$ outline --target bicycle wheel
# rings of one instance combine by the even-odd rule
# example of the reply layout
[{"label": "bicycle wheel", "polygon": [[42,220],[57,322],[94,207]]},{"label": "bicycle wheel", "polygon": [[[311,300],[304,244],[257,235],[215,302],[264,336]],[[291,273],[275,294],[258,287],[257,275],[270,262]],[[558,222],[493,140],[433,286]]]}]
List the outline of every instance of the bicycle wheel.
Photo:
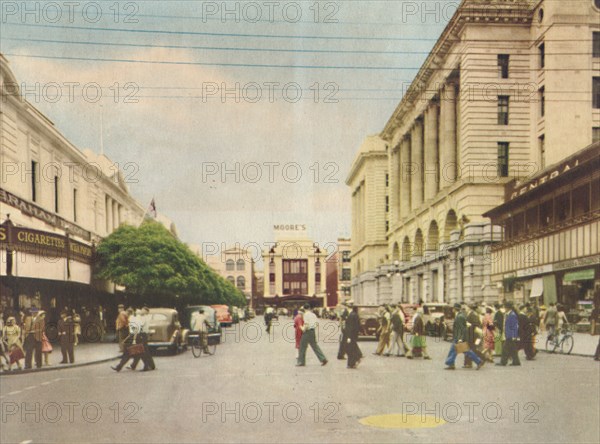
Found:
[{"label": "bicycle wheel", "polygon": [[546,341],[546,351],[550,353],[554,353],[556,349],[556,344],[553,339],[549,338]]},{"label": "bicycle wheel", "polygon": [[213,355],[215,354],[217,347],[217,345],[215,344],[211,345],[208,345],[208,349],[210,354]]},{"label": "bicycle wheel", "polygon": [[574,340],[572,336],[565,336],[562,341],[561,344],[561,352],[565,354],[570,354],[573,348],[574,344]]},{"label": "bicycle wheel", "polygon": [[192,345],[192,353],[195,358],[199,358],[201,356],[202,352],[202,348],[200,344],[200,339],[198,338],[194,338],[193,337],[191,347]]}]

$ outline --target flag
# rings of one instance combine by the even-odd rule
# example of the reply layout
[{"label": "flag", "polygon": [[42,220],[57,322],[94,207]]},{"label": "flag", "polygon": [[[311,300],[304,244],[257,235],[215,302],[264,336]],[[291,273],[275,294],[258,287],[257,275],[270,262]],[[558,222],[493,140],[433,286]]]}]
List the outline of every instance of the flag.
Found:
[{"label": "flag", "polygon": [[155,203],[155,199],[153,198],[151,201],[147,211],[147,213],[155,219],[157,218],[157,212]]}]

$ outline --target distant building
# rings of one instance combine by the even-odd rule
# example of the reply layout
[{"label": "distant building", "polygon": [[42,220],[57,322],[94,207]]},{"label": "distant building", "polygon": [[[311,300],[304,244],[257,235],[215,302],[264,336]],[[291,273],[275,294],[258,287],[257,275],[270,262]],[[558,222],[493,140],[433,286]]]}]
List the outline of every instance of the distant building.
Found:
[{"label": "distant building", "polygon": [[255,292],[256,285],[255,278],[254,261],[250,251],[240,248],[236,246],[225,250],[219,254],[213,255],[208,255],[204,258],[207,264],[222,277],[230,282],[244,294],[248,305],[251,305]]}]

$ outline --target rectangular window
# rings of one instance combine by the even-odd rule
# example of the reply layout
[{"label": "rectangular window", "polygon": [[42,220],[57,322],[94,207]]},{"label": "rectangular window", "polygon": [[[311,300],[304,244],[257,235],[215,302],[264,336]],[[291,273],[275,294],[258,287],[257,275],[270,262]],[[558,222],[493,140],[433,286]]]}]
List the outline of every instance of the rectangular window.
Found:
[{"label": "rectangular window", "polygon": [[590,184],[588,183],[573,190],[572,198],[573,212],[573,217],[577,217],[589,213],[590,209]]},{"label": "rectangular window", "polygon": [[351,269],[347,269],[345,268],[343,269],[342,270],[342,276],[341,280],[346,281],[350,281],[351,279]]},{"label": "rectangular window", "polygon": [[548,199],[540,204],[540,216],[539,221],[541,227],[550,227],[553,223],[554,218],[553,217],[553,199]]},{"label": "rectangular window", "polygon": [[540,117],[544,117],[545,115],[545,87],[541,87],[538,94],[539,94],[540,112]]},{"label": "rectangular window", "polygon": [[77,222],[77,189],[73,189],[73,218],[74,222]]},{"label": "rectangular window", "polygon": [[37,177],[38,163],[35,161],[31,161],[31,181],[32,201],[35,202],[37,201]]},{"label": "rectangular window", "polygon": [[498,96],[498,125],[508,125],[509,121],[509,96]]},{"label": "rectangular window", "polygon": [[538,206],[535,206],[528,209],[525,214],[526,222],[526,229],[528,234],[530,234],[538,229],[539,224],[538,221]]},{"label": "rectangular window", "polygon": [[545,135],[541,135],[538,139],[539,151],[539,170],[541,170],[545,168]]},{"label": "rectangular window", "polygon": [[594,110],[595,109],[600,109],[600,77],[594,77],[593,80],[593,89],[592,87],[593,94],[592,101]]},{"label": "rectangular window", "polygon": [[539,64],[540,68],[544,68],[545,66],[545,45],[543,42],[539,47]]},{"label": "rectangular window", "polygon": [[593,32],[593,57],[596,58],[600,58],[600,32]]},{"label": "rectangular window", "polygon": [[385,196],[385,209],[386,213],[389,212],[389,196]]},{"label": "rectangular window", "polygon": [[509,78],[509,55],[507,54],[498,54],[498,66],[499,78],[505,79]]},{"label": "rectangular window", "polygon": [[509,142],[498,142],[498,175],[501,177],[508,177],[509,165]]},{"label": "rectangular window", "polygon": [[555,198],[555,207],[554,205],[555,213],[555,221],[558,223],[563,222],[567,220],[571,217],[571,199],[570,192],[565,192]]},{"label": "rectangular window", "polygon": [[389,185],[389,174],[386,173],[385,178],[385,186],[388,187]]},{"label": "rectangular window", "polygon": [[389,230],[389,221],[386,220],[385,223],[385,228],[386,234]]},{"label": "rectangular window", "polygon": [[600,127],[594,127],[592,130],[592,143],[595,143],[600,141]]},{"label": "rectangular window", "polygon": [[55,175],[54,180],[54,207],[55,213],[59,213],[59,177]]}]

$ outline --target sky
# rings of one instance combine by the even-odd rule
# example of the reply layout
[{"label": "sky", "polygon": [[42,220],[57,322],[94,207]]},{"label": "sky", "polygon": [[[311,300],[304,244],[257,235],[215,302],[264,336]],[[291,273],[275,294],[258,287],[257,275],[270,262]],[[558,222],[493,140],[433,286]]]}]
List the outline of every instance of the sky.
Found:
[{"label": "sky", "polygon": [[103,152],[123,169],[131,194],[145,206],[154,198],[157,210],[174,221],[181,239],[186,243],[226,245],[273,242],[273,224],[307,224],[309,237],[323,244],[351,234],[351,190],[344,184],[353,160],[365,136],[380,133],[457,6],[459,1],[258,1],[254,2],[152,1],[108,1],[88,2],[1,2],[0,51],[5,55],[25,95],[77,148]]}]

